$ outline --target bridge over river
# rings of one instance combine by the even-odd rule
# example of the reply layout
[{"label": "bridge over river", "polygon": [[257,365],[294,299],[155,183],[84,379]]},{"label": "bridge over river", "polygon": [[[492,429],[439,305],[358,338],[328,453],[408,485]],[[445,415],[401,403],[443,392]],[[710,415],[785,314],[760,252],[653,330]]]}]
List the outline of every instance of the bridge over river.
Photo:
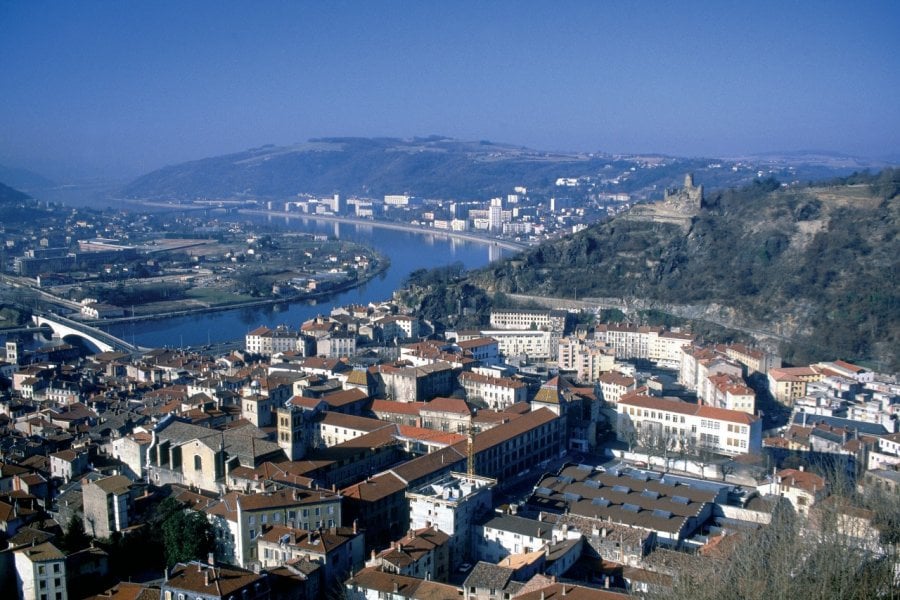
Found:
[{"label": "bridge over river", "polygon": [[106,332],[81,322],[76,321],[55,313],[35,314],[32,319],[37,326],[45,326],[50,328],[61,338],[76,336],[84,339],[102,351],[118,351],[132,353],[141,351],[140,347],[129,343]]}]

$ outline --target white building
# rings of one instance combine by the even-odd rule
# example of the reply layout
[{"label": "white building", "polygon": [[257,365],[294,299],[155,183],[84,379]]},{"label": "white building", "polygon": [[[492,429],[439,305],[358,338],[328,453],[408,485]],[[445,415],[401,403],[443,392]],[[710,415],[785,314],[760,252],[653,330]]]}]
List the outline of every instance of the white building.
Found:
[{"label": "white building", "polygon": [[25,547],[14,552],[14,559],[18,597],[24,600],[67,600],[65,555],[49,541],[44,543]]},{"label": "white building", "polygon": [[304,347],[302,337],[299,332],[291,331],[287,327],[281,326],[271,329],[265,326],[261,326],[246,334],[245,339],[245,348],[247,352],[269,356],[283,352],[302,351]]},{"label": "white building", "polygon": [[527,330],[486,330],[479,332],[483,336],[488,336],[497,340],[500,353],[505,358],[524,355],[534,359],[550,359],[553,354],[551,354],[551,344],[553,336],[552,332],[546,331],[526,329]]},{"label": "white building", "polygon": [[509,329],[513,330],[536,329],[545,329],[563,332],[567,316],[566,311],[553,310],[509,309],[492,309],[490,316],[490,327],[496,329]]},{"label": "white building", "polygon": [[475,538],[476,554],[479,560],[495,563],[513,554],[527,554],[533,552],[541,551],[553,541],[553,529],[551,524],[536,520],[517,516],[504,514],[496,516],[476,528]]},{"label": "white building", "polygon": [[458,382],[466,390],[466,397],[470,400],[481,399],[492,409],[501,411],[518,402],[523,402],[527,401],[528,392],[526,384],[519,380],[509,378],[493,377],[472,372],[461,372],[457,378]]},{"label": "white building", "polygon": [[618,437],[624,440],[629,430],[637,433],[639,439],[649,429],[656,433],[671,436],[672,443],[676,448],[683,445],[705,448],[717,453],[731,455],[760,452],[762,439],[761,420],[755,416],[742,412],[687,403],[676,400],[638,395],[630,395],[620,399],[617,406],[618,418]]},{"label": "white building", "polygon": [[456,565],[471,559],[471,529],[479,518],[490,512],[492,505],[492,490],[496,483],[495,479],[452,472],[447,475],[406,492],[410,508],[410,528],[416,530],[436,525],[440,530],[450,535],[450,565]]}]

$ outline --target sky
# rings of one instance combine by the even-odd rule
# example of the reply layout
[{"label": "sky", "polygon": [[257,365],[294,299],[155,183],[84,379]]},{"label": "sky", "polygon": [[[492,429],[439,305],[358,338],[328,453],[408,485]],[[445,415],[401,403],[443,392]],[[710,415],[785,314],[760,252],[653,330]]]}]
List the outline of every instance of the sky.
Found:
[{"label": "sky", "polygon": [[425,136],[434,134],[523,145],[538,149],[728,157],[757,153],[811,150],[839,152],[862,157],[900,159],[900,1],[588,1],[580,2],[476,1],[278,1],[0,0],[0,165],[31,169],[60,181],[93,178],[128,179],[166,165],[272,144],[288,145],[323,136]]}]

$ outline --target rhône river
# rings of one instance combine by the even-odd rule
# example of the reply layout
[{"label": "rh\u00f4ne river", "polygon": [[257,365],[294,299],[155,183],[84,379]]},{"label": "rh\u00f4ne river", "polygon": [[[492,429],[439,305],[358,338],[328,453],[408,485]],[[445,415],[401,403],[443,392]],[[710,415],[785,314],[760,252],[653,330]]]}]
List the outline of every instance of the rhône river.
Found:
[{"label": "rh\u00f4ne river", "polygon": [[293,328],[318,314],[328,314],[333,307],[350,304],[365,304],[390,298],[394,290],[400,288],[408,274],[417,269],[427,269],[459,262],[467,269],[478,268],[513,253],[492,244],[457,240],[428,233],[398,231],[363,225],[325,222],[299,217],[271,216],[241,217],[249,221],[274,225],[292,231],[326,234],[345,240],[354,241],[373,248],[391,260],[387,271],[359,287],[319,301],[315,304],[300,302],[245,308],[112,325],[103,328],[122,339],[146,347],[164,347],[195,346],[240,339],[249,331],[261,325],[287,324]]}]

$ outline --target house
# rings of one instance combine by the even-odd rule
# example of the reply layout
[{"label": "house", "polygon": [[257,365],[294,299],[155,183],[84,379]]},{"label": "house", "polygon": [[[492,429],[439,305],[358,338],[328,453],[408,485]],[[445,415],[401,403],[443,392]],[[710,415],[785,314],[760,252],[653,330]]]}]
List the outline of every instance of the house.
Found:
[{"label": "house", "polygon": [[353,572],[362,568],[365,560],[364,541],[363,533],[355,527],[323,527],[308,531],[283,525],[272,525],[257,537],[257,553],[261,568],[270,569],[301,560],[317,563],[321,568],[322,582],[327,590],[344,581]]},{"label": "house", "polygon": [[457,378],[459,385],[466,391],[466,398],[475,403],[483,402],[488,408],[496,410],[503,410],[516,403],[527,401],[528,393],[527,385],[523,381],[515,379],[502,377],[494,377],[472,372],[462,372]]},{"label": "house", "polygon": [[218,566],[193,561],[186,563],[178,563],[167,572],[167,577],[160,586],[160,600],[269,600],[271,592],[267,575],[230,567]]},{"label": "house", "polygon": [[54,545],[50,541],[39,544],[27,546],[14,551],[14,564],[16,576],[16,585],[18,597],[23,600],[64,600],[68,598],[67,589],[65,555]]},{"label": "house", "polygon": [[802,516],[808,516],[810,507],[828,495],[827,483],[824,478],[800,467],[799,469],[783,469],[774,474],[769,481],[757,487],[760,494],[771,496],[779,496],[789,501],[797,513]]},{"label": "house", "polygon": [[84,451],[79,452],[69,449],[50,454],[50,473],[51,477],[59,478],[66,482],[70,481],[74,478],[79,477],[88,470],[88,453]]},{"label": "house", "polygon": [[823,377],[820,371],[810,365],[805,367],[785,367],[771,368],[767,374],[769,391],[778,402],[787,406],[792,406],[795,400],[806,395],[806,387],[808,383],[820,381]]},{"label": "house", "polygon": [[447,581],[450,575],[451,565],[449,558],[450,535],[433,526],[416,529],[410,529],[406,536],[391,543],[388,548],[378,553],[373,550],[371,559],[366,563],[366,567],[374,567],[383,571],[417,578],[441,581]]},{"label": "house", "polygon": [[510,567],[505,567],[481,561],[475,564],[463,583],[463,599],[468,600],[495,600],[499,598],[509,599],[515,596],[524,586],[524,582],[512,580],[516,570]]},{"label": "house", "polygon": [[552,525],[536,520],[513,515],[504,514],[496,516],[479,525],[475,525],[475,552],[478,560],[495,563],[513,554],[528,554],[534,552],[542,552],[553,540]]},{"label": "house", "polygon": [[122,475],[115,475],[91,481],[83,481],[82,487],[84,522],[85,532],[93,537],[102,538],[109,538],[113,532],[121,531],[129,527],[134,516],[132,482],[129,478]]},{"label": "house", "polygon": [[219,503],[202,508],[212,523],[216,534],[216,556],[224,562],[247,568],[261,565],[262,559],[258,553],[258,537],[270,528],[277,526],[308,531],[321,528],[342,527],[342,496],[330,491],[294,487],[253,494],[230,492],[224,495]]},{"label": "house", "polygon": [[421,418],[422,427],[445,432],[467,432],[471,423],[472,410],[464,399],[456,398],[436,397],[422,405],[419,409],[419,414]]},{"label": "house", "polygon": [[449,600],[458,598],[460,591],[457,587],[442,583],[386,572],[373,567],[368,567],[353,575],[344,584],[344,596],[349,600]]}]

